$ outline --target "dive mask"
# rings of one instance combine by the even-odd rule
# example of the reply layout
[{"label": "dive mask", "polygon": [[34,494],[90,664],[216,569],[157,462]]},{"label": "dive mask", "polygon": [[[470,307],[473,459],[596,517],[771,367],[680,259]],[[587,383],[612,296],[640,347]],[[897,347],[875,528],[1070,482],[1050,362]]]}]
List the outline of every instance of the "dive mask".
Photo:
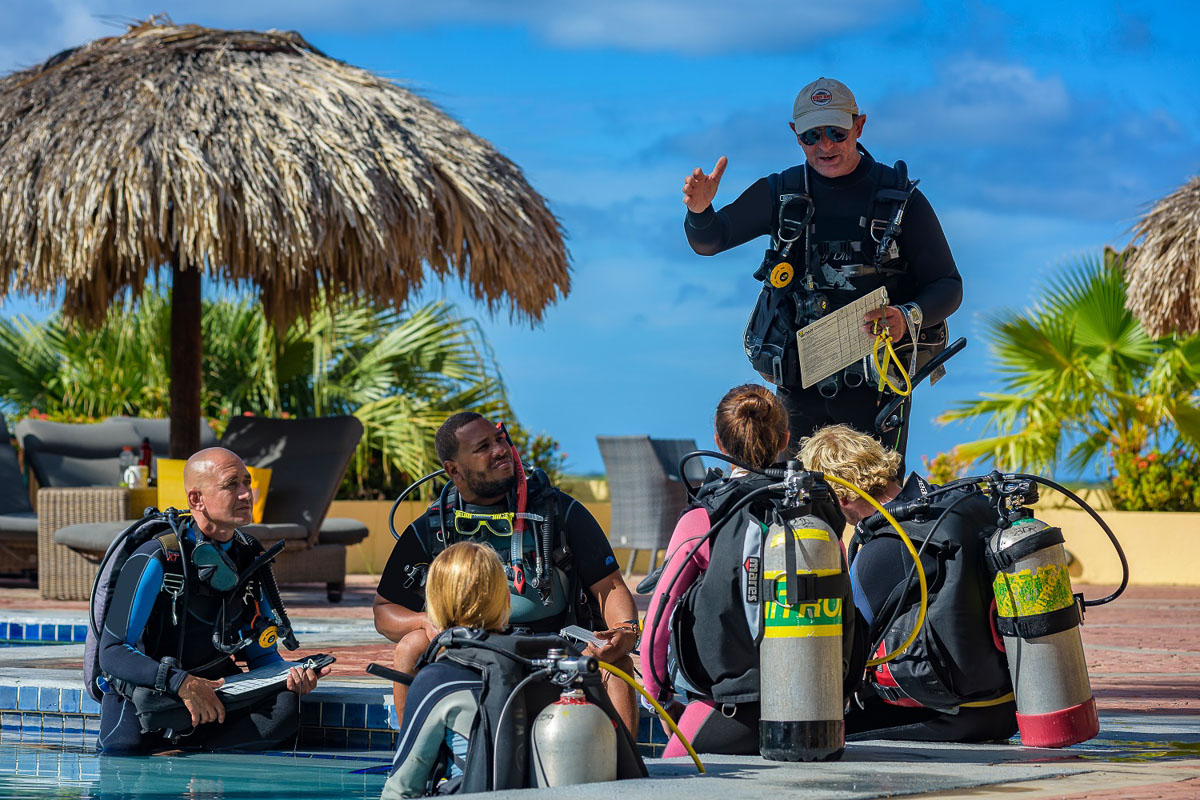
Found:
[{"label": "dive mask", "polygon": [[199,581],[217,592],[226,592],[232,589],[237,585],[239,576],[231,561],[222,549],[212,542],[202,541],[193,548],[191,560],[196,570]]},{"label": "dive mask", "polygon": [[498,536],[511,536],[513,529],[513,521],[515,516],[513,512],[493,513],[480,513],[455,510],[454,515],[454,526],[456,531],[463,536],[475,536],[482,530]]}]

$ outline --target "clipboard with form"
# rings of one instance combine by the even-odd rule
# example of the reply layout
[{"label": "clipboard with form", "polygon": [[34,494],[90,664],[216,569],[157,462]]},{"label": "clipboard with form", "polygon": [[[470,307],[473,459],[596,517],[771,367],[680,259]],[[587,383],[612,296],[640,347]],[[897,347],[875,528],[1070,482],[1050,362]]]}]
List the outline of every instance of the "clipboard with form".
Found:
[{"label": "clipboard with form", "polygon": [[888,305],[887,288],[881,287],[867,295],[817,320],[798,331],[796,335],[802,387],[806,389],[869,355],[872,351],[875,336],[862,330],[865,312]]}]

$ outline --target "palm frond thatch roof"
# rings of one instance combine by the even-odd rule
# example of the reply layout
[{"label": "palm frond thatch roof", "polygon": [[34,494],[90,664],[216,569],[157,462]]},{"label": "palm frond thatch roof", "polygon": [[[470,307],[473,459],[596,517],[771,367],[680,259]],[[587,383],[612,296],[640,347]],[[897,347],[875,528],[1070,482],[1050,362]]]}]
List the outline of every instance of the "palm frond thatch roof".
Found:
[{"label": "palm frond thatch roof", "polygon": [[544,308],[569,290],[568,260],[559,223],[514,163],[420,96],[376,75],[327,57],[296,33],[219,30],[151,21],[133,26],[123,35],[99,39],[0,80],[0,292],[46,293],[65,287],[64,310],[71,316],[98,321],[123,287],[138,292],[158,265],[199,268],[214,278],[257,285],[268,315],[281,323],[307,311],[316,292],[360,294],[399,303],[422,284],[427,272],[460,279],[491,309],[507,305],[515,317],[538,320]]},{"label": "palm frond thatch roof", "polygon": [[1151,336],[1158,337],[1174,332],[1184,334],[1200,332],[1200,177],[1193,177],[1190,181],[1157,203],[1135,227],[1133,242],[1137,249],[1125,266],[1128,289],[1127,309],[1138,318]]}]

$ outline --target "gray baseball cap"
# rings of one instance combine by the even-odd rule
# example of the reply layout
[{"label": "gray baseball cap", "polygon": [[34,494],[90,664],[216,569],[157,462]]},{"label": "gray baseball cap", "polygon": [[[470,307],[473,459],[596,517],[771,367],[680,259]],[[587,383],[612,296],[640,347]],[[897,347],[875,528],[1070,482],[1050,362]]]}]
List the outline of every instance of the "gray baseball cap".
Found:
[{"label": "gray baseball cap", "polygon": [[859,113],[856,101],[851,91],[839,81],[822,77],[803,88],[796,97],[793,108],[793,119],[796,131],[801,132],[814,128],[830,125],[846,129],[852,128],[853,116]]}]

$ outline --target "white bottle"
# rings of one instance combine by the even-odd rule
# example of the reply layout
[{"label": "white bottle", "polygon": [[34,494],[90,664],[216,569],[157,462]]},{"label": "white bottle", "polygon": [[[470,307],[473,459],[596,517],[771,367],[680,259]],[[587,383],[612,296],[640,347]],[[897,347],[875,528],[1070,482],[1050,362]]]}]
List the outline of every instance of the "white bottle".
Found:
[{"label": "white bottle", "polygon": [[131,446],[125,446],[122,451],[119,457],[119,476],[118,485],[126,486],[125,473],[127,468],[137,464],[137,456],[135,455]]}]

